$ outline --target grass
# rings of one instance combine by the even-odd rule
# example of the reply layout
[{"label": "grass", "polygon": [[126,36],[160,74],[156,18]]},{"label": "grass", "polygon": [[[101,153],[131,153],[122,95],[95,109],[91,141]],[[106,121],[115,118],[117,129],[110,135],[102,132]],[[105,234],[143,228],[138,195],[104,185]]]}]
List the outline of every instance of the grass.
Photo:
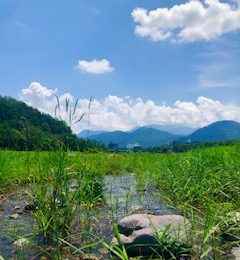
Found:
[{"label": "grass", "polygon": [[[33,177],[38,182],[39,180],[50,181],[52,177],[51,173],[51,169],[55,167],[55,159],[58,152],[28,152],[6,151],[0,151],[0,194],[11,188],[15,185],[24,185],[31,182]],[[133,172],[134,168],[134,162],[136,159],[134,154],[109,154],[98,152],[100,153],[88,153],[68,152],[67,155],[68,158],[66,167],[70,167],[73,171],[86,172],[103,175],[127,173],[128,172]]]},{"label": "grass", "polygon": [[[143,188],[151,183],[157,188],[163,200],[167,200],[169,204],[181,211],[192,222],[192,228],[189,242],[192,246],[192,259],[220,259],[228,248],[240,245],[240,152],[240,146],[237,144],[232,146],[202,149],[180,154],[121,153],[117,154],[99,153],[43,152],[26,152],[0,151],[0,193],[5,193],[11,188],[16,186],[30,184],[32,191],[32,201],[38,208],[34,214],[40,232],[45,237],[53,240],[58,251],[56,255],[61,256],[61,247],[71,244],[71,235],[78,215],[81,223],[81,229],[79,233],[85,242],[94,245],[100,238],[92,235],[92,227],[93,209],[102,197],[103,188],[102,181],[103,176],[111,174],[135,173],[139,188]],[[123,254],[121,259],[127,259],[126,252],[112,248],[104,242],[105,246],[110,250],[117,250],[118,254]],[[72,193],[68,192],[74,183],[75,188]],[[129,198],[126,198],[126,203],[132,199],[129,192]],[[85,251],[89,247],[85,245]]]},{"label": "grass", "polygon": [[156,185],[164,197],[174,206],[181,209],[181,212],[191,219],[193,224],[193,234],[191,244],[195,246],[193,253],[197,259],[204,259],[204,257],[212,257],[212,259],[220,259],[225,249],[234,245],[240,245],[240,219],[236,219],[239,214],[240,206],[240,147],[237,145],[233,147],[218,147],[196,151],[189,153],[178,155],[164,156],[158,161],[144,169],[143,166],[138,172],[140,180],[146,175],[143,173],[147,171],[150,178]]}]

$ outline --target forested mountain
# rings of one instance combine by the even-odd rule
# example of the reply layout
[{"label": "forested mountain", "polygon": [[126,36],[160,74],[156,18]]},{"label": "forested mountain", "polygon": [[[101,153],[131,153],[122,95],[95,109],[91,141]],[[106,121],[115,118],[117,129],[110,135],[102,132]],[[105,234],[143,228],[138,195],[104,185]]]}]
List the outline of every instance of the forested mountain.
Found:
[{"label": "forested mountain", "polygon": [[177,135],[185,136],[190,134],[197,130],[196,128],[193,128],[180,125],[162,125],[153,124],[151,125],[146,126],[149,127],[159,130],[167,132],[172,134]]},{"label": "forested mountain", "polygon": [[97,135],[105,133],[107,133],[107,131],[98,131],[88,130],[85,130],[81,131],[78,135],[78,137],[83,138],[88,138],[90,136]]},{"label": "forested mountain", "polygon": [[[192,142],[200,142],[204,143],[211,142],[216,142],[236,140],[240,139],[240,123],[233,121],[228,120],[224,120],[213,123],[205,127],[199,129],[195,131],[191,134],[186,136],[175,135],[168,132],[159,130],[154,127],[142,127],[136,128],[131,131],[127,132],[119,131],[107,132],[93,135],[94,132],[90,132],[88,139],[96,140],[105,144],[106,145],[116,145],[120,148],[128,148],[135,145],[138,146],[142,146],[143,148],[150,147],[155,147],[159,146],[173,143],[176,145],[180,145],[181,143]],[[189,131],[192,129],[190,128],[181,128],[180,130]],[[179,132],[179,128],[171,128],[171,129],[178,130]],[[170,129],[170,127],[166,125],[166,128]]]},{"label": "forested mountain", "polygon": [[[180,125],[163,125],[153,124],[144,126],[143,127],[147,128],[151,128],[166,132],[170,133],[171,134],[185,136],[190,134],[197,130],[196,128],[193,128]],[[82,130],[78,135],[78,137],[87,138],[90,136],[97,135],[105,133],[109,133],[109,131],[102,131],[96,130],[98,131],[90,130]],[[142,127],[137,126],[130,131],[127,132],[133,132]]]},{"label": "forested mountain", "polygon": [[26,104],[9,97],[0,97],[0,148],[3,148],[19,150],[53,150],[59,148],[59,146],[67,147],[73,150],[83,150],[97,145],[96,142],[77,138],[77,136],[72,133],[71,129],[67,126],[65,122],[55,119],[49,115],[41,113],[38,110],[26,105]]},{"label": "forested mountain", "polygon": [[134,131],[128,132],[116,131],[104,133],[96,135],[93,135],[89,136],[89,139],[96,140],[103,143],[107,146],[110,142],[111,143],[117,144],[119,148],[125,148],[132,145],[139,145],[143,147],[159,146],[160,145],[167,144],[179,138],[179,136],[171,134],[167,132],[161,131],[153,128],[145,127],[141,127],[139,128],[138,128]]},{"label": "forested mountain", "polygon": [[219,121],[211,124],[205,127],[199,129],[195,131],[191,134],[185,137],[180,139],[181,142],[212,142],[221,141],[236,140],[240,139],[240,123],[233,121],[229,120],[225,120],[223,121]]}]

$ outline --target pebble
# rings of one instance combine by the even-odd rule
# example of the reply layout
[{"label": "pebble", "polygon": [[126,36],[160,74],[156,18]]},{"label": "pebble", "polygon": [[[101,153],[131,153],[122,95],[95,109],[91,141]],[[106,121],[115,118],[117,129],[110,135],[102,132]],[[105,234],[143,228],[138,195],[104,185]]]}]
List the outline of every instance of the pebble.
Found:
[{"label": "pebble", "polygon": [[19,206],[15,206],[13,210],[15,213],[19,214],[19,215],[24,213],[23,209]]},{"label": "pebble", "polygon": [[41,256],[40,259],[41,260],[47,260],[49,259],[45,256]]},{"label": "pebble", "polygon": [[17,248],[22,248],[28,245],[29,244],[29,240],[25,238],[21,238],[17,240],[12,244]]},{"label": "pebble", "polygon": [[143,211],[144,209],[144,207],[142,206],[131,206],[130,209],[133,213],[134,212]]},{"label": "pebble", "polygon": [[84,260],[98,260],[100,259],[96,256],[92,254],[86,254],[84,255],[79,259]]},{"label": "pebble", "polygon": [[20,216],[19,215],[18,213],[13,213],[15,214],[11,214],[9,217],[12,219],[16,219]]},{"label": "pebble", "polygon": [[25,205],[25,209],[24,207],[25,211],[32,211],[36,209],[36,206],[32,204],[29,204]]}]

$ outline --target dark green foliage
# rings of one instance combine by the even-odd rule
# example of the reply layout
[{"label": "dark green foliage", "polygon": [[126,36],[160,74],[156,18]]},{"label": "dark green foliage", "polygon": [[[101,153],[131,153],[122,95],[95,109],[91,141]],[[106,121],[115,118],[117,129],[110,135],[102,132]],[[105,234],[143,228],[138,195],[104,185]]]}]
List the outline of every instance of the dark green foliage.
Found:
[{"label": "dark green foliage", "polygon": [[205,142],[196,142],[186,143],[182,143],[175,141],[172,144],[168,145],[159,146],[142,149],[143,152],[148,152],[167,153],[179,153],[186,152],[198,149],[204,148],[208,148],[218,146],[231,146],[239,143],[239,141],[236,141],[232,141]]},{"label": "dark green foliage", "polygon": [[44,114],[33,108],[28,106],[24,103],[9,97],[0,97],[0,148],[18,150],[54,150],[60,147],[73,150],[82,150],[98,148],[103,148],[103,147],[92,141],[82,139],[78,139],[76,135],[73,134],[71,130],[64,121],[57,120],[46,114]]}]

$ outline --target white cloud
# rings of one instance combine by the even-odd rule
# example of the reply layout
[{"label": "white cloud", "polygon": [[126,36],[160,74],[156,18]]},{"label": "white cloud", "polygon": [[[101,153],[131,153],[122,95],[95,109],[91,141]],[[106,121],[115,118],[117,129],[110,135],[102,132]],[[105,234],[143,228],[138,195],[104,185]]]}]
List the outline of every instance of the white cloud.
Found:
[{"label": "white cloud", "polygon": [[[140,98],[134,100],[127,97],[120,97],[109,95],[103,100],[99,100],[93,99],[91,106],[90,121],[90,129],[95,130],[106,130],[110,131],[117,130],[129,130],[137,126],[142,126],[152,124],[159,124],[164,125],[175,124],[193,127],[200,127],[211,123],[215,121],[226,119],[240,121],[240,105],[234,104],[224,104],[218,101],[203,97],[198,97],[196,102],[176,101],[174,105],[168,106],[165,104],[157,104],[151,100],[144,101]],[[55,96],[57,90],[48,89],[39,83],[33,82],[26,88],[21,91],[20,99],[32,106],[37,108],[43,112],[54,115],[54,108],[56,104],[56,100]],[[79,117],[83,113],[88,111],[89,99],[80,99],[76,113]],[[74,125],[73,131],[77,133],[87,128],[87,117],[84,117],[82,121],[78,124]],[[70,103],[74,105],[74,98],[70,93],[66,93],[59,96],[61,104],[63,104],[66,97],[70,99]],[[63,107],[61,109],[61,114],[62,118],[66,118],[67,116]]]},{"label": "white cloud", "polygon": [[99,60],[94,59],[94,60],[91,61],[81,60],[78,61],[78,66],[77,64],[76,68],[83,72],[93,74],[102,74],[112,72],[114,69],[115,68],[111,66],[109,61],[105,59]]},{"label": "white cloud", "polygon": [[206,0],[202,1],[198,0],[190,0],[188,2],[174,6],[170,8],[159,8],[151,11],[141,8],[135,8],[132,12],[132,16],[135,23],[137,23],[135,30],[136,35],[143,37],[148,37],[154,41],[162,41],[168,39],[174,41],[183,41],[192,42],[202,40],[209,40],[214,39],[226,33],[232,32],[240,29],[240,12],[239,5],[219,2],[218,0]]},{"label": "white cloud", "polygon": [[[37,108],[39,111],[55,116],[55,108],[57,104],[57,92],[58,92],[57,88],[53,89],[47,88],[39,83],[37,82],[33,82],[27,87],[22,89],[19,98],[21,100],[30,106]],[[64,120],[68,123],[69,117],[69,113],[67,113],[65,108],[66,102],[65,104],[66,99],[68,99],[70,104],[73,105],[75,100],[73,96],[69,93],[65,93],[62,95],[58,95],[60,106],[60,111],[58,111],[57,116],[58,119],[62,118]],[[78,111],[78,116],[82,115],[83,113],[84,112]],[[73,127],[73,130],[76,131],[76,127]]]},{"label": "white cloud", "polygon": [[51,113],[51,105],[48,100],[49,99],[50,99],[57,93],[57,89],[49,89],[37,82],[33,82],[26,88],[24,88],[21,90],[20,99],[25,102],[29,105],[35,107],[36,107],[41,111],[49,113]]}]

